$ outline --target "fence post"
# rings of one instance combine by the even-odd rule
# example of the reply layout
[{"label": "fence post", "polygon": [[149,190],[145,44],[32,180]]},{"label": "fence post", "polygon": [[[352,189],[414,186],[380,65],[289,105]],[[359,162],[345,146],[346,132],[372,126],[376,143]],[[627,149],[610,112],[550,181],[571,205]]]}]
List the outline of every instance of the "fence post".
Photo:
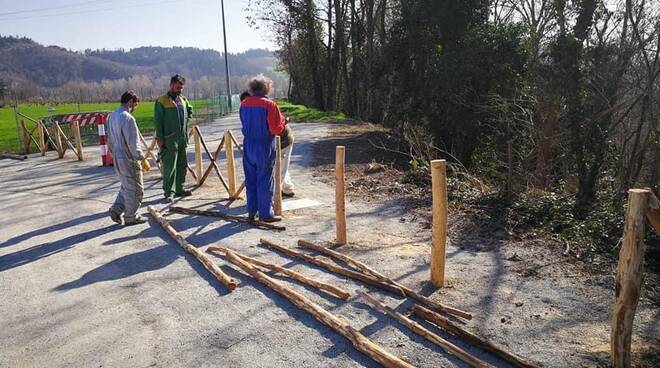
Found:
[{"label": "fence post", "polygon": [[53,127],[55,138],[55,142],[57,146],[58,155],[60,159],[64,157],[64,153],[65,153],[62,143],[62,138],[60,134],[60,130],[58,126],[58,122],[57,121],[53,121]]},{"label": "fence post", "polygon": [[345,206],[345,146],[336,146],[336,155],[335,172],[336,176],[335,191],[336,221],[336,243],[339,245],[343,245],[347,243],[346,215]]},{"label": "fence post", "polygon": [[19,135],[21,142],[21,153],[23,154],[27,154],[29,153],[30,143],[30,137],[24,120],[20,120],[20,130]]},{"label": "fence post", "polygon": [[83,147],[81,138],[80,127],[79,121],[74,121],[73,124],[73,131],[76,143],[76,149],[79,162],[84,160],[83,151]]},{"label": "fence post", "polygon": [[281,179],[281,140],[280,136],[276,136],[276,150],[275,173],[275,182],[274,205],[274,211],[275,215],[280,216],[282,215],[282,202]]},{"label": "fence post", "polygon": [[445,265],[447,234],[447,197],[446,174],[446,160],[433,160],[431,163],[433,202],[432,244],[431,257],[431,281],[436,287],[441,288],[445,286]]},{"label": "fence post", "polygon": [[234,152],[233,143],[229,129],[224,135],[225,141],[225,152],[227,160],[227,166],[228,184],[230,193],[230,197],[234,198],[237,194],[236,193],[236,178],[234,158]]},{"label": "fence post", "polygon": [[628,206],[625,221],[623,239],[623,244],[620,250],[615,283],[615,300],[611,326],[611,355],[612,363],[615,368],[631,367],[631,341],[634,316],[640,296],[641,287],[643,276],[645,214],[648,208],[649,199],[652,194],[651,190],[641,189],[629,189]]},{"label": "fence post", "polygon": [[202,178],[203,172],[203,165],[201,149],[201,142],[200,133],[198,129],[193,129],[193,133],[195,149],[195,171],[197,179],[197,185],[200,186],[203,184]]},{"label": "fence post", "polygon": [[37,122],[39,134],[39,142],[40,146],[39,148],[41,152],[41,156],[45,156],[47,149],[46,141],[45,136],[45,128],[42,122],[39,121]]}]

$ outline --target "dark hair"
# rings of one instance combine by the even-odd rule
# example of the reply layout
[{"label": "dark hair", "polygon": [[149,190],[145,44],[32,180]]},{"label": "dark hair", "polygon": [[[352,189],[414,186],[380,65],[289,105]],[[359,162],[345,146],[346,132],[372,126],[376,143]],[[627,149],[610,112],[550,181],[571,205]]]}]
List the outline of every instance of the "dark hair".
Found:
[{"label": "dark hair", "polygon": [[239,97],[240,99],[240,101],[242,101],[251,95],[249,93],[248,91],[245,91],[241,93]]},{"label": "dark hair", "polygon": [[124,92],[121,97],[120,101],[122,105],[127,103],[131,101],[138,102],[139,102],[139,98],[135,92],[131,90]]},{"label": "dark hair", "polygon": [[186,81],[184,77],[178,74],[175,74],[175,75],[171,77],[170,84],[178,83],[182,84],[182,85],[186,83]]}]

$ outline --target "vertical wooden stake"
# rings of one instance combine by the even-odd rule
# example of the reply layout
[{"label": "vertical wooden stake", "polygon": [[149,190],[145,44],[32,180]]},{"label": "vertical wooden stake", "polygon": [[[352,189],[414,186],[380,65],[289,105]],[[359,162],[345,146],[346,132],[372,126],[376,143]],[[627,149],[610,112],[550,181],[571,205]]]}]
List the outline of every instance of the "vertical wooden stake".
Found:
[{"label": "vertical wooden stake", "polygon": [[23,154],[27,154],[29,153],[30,143],[30,137],[24,120],[20,120],[20,130],[19,135],[21,142],[21,153]]},{"label": "vertical wooden stake", "polygon": [[227,160],[227,165],[228,185],[230,193],[230,197],[234,198],[237,195],[236,190],[236,178],[234,158],[234,152],[233,143],[230,131],[225,131],[225,152]]},{"label": "vertical wooden stake", "polygon": [[275,179],[274,208],[275,215],[280,216],[282,215],[282,199],[281,176],[281,140],[280,136],[276,136],[276,150],[275,173],[274,172]]},{"label": "vertical wooden stake", "polygon": [[64,157],[64,153],[65,153],[62,143],[62,139],[59,127],[57,126],[58,122],[54,120],[53,125],[54,123],[55,142],[57,146],[58,155],[60,159]]},{"label": "vertical wooden stake", "polygon": [[43,124],[44,123],[38,122],[39,142],[40,147],[39,148],[41,152],[41,156],[45,156],[47,149],[46,141],[45,136],[45,128]]},{"label": "vertical wooden stake", "polygon": [[628,207],[624,226],[623,245],[620,251],[615,284],[615,300],[611,326],[611,353],[612,363],[615,368],[631,367],[631,341],[634,315],[639,300],[643,276],[644,244],[644,235],[645,215],[652,192],[645,189],[629,189]]},{"label": "vertical wooden stake", "polygon": [[433,160],[431,163],[433,202],[432,247],[431,254],[431,281],[436,287],[441,288],[445,286],[445,265],[447,232],[447,195],[446,172],[446,160]]},{"label": "vertical wooden stake", "polygon": [[[195,172],[197,179],[197,185],[200,186],[203,184],[202,178],[203,172],[203,166],[201,147],[201,139],[200,134],[198,129],[192,129],[193,133],[195,149]],[[154,137],[154,143],[156,140],[155,135]]]},{"label": "vertical wooden stake", "polygon": [[345,146],[336,146],[336,163],[335,167],[336,181],[335,189],[336,223],[336,243],[342,245],[347,243],[346,215],[345,206]]},{"label": "vertical wooden stake", "polygon": [[81,137],[80,130],[80,126],[78,121],[74,121],[73,124],[73,131],[75,138],[77,155],[79,161],[83,161],[84,160]]}]

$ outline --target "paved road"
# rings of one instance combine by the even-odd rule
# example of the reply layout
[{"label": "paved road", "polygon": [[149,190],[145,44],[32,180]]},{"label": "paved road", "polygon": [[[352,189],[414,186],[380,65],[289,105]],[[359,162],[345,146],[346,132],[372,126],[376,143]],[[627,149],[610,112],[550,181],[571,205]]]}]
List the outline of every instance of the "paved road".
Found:
[{"label": "paved road", "polygon": [[[154,222],[129,228],[115,225],[105,214],[119,187],[111,168],[101,167],[97,147],[87,147],[87,161],[77,162],[70,151],[61,161],[51,152],[45,157],[34,155],[24,162],[0,160],[0,356],[0,367],[289,367],[376,367],[376,363],[354,349],[349,342],[269,289],[257,283],[217,257],[217,263],[241,284],[230,294],[191,256],[186,253]],[[559,256],[562,251],[460,230],[467,218],[452,216],[447,272],[451,287],[436,291],[428,282],[430,230],[425,228],[393,198],[383,203],[347,202],[349,244],[341,250],[426,295],[439,296],[445,303],[472,311],[476,317],[465,326],[510,350],[553,367],[592,366],[607,359],[609,320],[613,294],[610,275],[588,276]],[[330,139],[329,124],[294,124],[295,140],[292,170],[298,196],[319,201],[324,205],[285,212],[286,232],[271,232],[205,217],[167,215],[174,227],[195,246],[223,245],[343,287],[353,293],[364,286],[257,246],[261,236],[293,247],[299,237],[314,241],[334,240],[334,190],[315,177],[311,146],[319,139]],[[353,297],[346,302],[289,281],[281,280],[344,319],[387,350],[419,367],[465,367],[463,363]],[[226,193],[213,174],[205,185],[177,205],[245,213],[244,202],[238,201],[227,207]],[[232,129],[241,139],[238,118],[231,116],[200,127],[211,151],[215,149],[225,130]],[[636,336],[657,336],[659,316],[656,308],[641,306],[635,321]],[[154,173],[147,174],[145,202],[163,209],[159,177]],[[372,290],[375,295],[400,312],[407,312],[412,304]],[[447,339],[497,366],[506,366],[446,334]],[[188,161],[193,161],[191,144]],[[241,173],[239,155],[237,169]]]},{"label": "paved road", "polygon": [[[220,259],[216,259],[222,268],[242,283],[233,293],[227,293],[194,258],[182,251],[155,223],[129,227],[116,226],[105,215],[119,187],[111,168],[101,167],[97,147],[87,147],[85,162],[76,162],[71,151],[60,161],[52,151],[45,157],[34,155],[24,162],[0,160],[1,227],[0,246],[0,366],[71,367],[225,366],[270,367],[294,366],[323,367],[377,366],[358,352],[344,339],[273,292],[234,270]],[[338,284],[353,292],[360,286],[255,246],[261,236],[291,245],[298,238],[333,240],[334,236],[332,213],[333,190],[315,179],[310,170],[311,144],[327,134],[327,124],[298,124],[295,128],[297,141],[292,162],[292,168],[299,195],[324,202],[324,206],[286,212],[288,232],[274,233],[203,217],[169,216],[173,224],[194,246],[221,244]],[[387,326],[388,320],[355,301],[346,303],[295,284],[289,284],[330,310],[345,317],[389,349],[421,366],[445,365],[455,361],[419,338],[410,343],[408,334]],[[207,185],[178,205],[212,208],[225,206],[219,199],[226,196],[216,177],[211,177]],[[237,117],[232,116],[201,127],[213,150],[227,128],[239,133]],[[145,203],[162,207],[159,177],[151,173],[146,176]],[[349,204],[349,210],[354,212],[353,226],[374,229],[379,220],[370,220],[370,210],[361,214]],[[245,212],[240,201],[228,210],[238,213]],[[398,215],[391,212],[390,216],[395,223]],[[237,168],[241,173],[239,157]]]}]

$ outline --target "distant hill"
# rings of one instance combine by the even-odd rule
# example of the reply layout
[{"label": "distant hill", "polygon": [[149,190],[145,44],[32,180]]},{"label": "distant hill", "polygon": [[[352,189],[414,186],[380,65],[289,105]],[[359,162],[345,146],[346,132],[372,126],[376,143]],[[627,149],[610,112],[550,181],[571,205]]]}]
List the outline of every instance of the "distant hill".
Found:
[{"label": "distant hill", "polygon": [[[224,60],[221,54],[215,50],[186,47],[142,47],[129,50],[87,50],[83,52],[76,52],[56,46],[43,46],[28,38],[0,36],[0,80],[9,85],[14,82],[31,85],[37,87],[55,88],[72,81],[93,82],[126,78],[137,75],[155,77],[177,73],[196,79],[206,76],[224,76]],[[234,77],[261,73],[272,74],[277,61],[275,55],[267,50],[258,49],[229,55],[230,73]]]}]

